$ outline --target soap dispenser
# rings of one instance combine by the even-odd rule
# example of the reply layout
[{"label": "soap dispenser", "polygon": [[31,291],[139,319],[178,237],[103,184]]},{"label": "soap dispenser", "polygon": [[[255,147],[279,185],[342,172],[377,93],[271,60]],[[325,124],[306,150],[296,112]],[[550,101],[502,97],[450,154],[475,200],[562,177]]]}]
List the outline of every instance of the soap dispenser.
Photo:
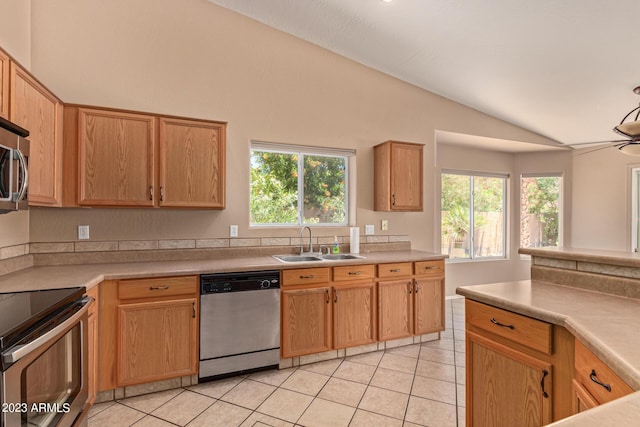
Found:
[{"label": "soap dispenser", "polygon": [[333,255],[334,254],[339,254],[340,252],[339,245],[338,241],[337,236],[334,236],[334,242],[332,250]]}]

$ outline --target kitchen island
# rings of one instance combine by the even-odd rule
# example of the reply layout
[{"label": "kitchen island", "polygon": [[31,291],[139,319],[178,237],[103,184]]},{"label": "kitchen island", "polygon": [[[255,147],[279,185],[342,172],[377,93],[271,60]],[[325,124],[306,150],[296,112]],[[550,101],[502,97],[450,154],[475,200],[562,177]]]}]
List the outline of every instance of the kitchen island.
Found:
[{"label": "kitchen island", "polygon": [[557,249],[521,249],[521,253],[532,256],[532,280],[460,287],[456,292],[474,301],[564,328],[623,380],[635,393],[579,414],[558,421],[555,425],[563,426],[606,425],[626,426],[637,425],[637,415],[640,402],[640,342],[636,332],[640,327],[640,301],[638,297],[640,288],[640,257],[634,254],[567,248]]}]

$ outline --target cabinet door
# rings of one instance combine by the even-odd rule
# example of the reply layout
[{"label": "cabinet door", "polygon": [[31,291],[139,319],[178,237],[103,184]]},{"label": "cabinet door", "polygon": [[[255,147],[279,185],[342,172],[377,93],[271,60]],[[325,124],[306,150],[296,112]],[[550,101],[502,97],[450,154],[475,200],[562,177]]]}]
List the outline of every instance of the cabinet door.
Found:
[{"label": "cabinet door", "polygon": [[10,120],[29,131],[30,150],[29,155],[29,205],[60,205],[61,201],[62,135],[63,113],[62,104],[58,99],[24,70],[12,61],[10,65],[11,79],[10,102]]},{"label": "cabinet door", "polygon": [[117,386],[123,386],[195,374],[197,370],[197,332],[198,328],[197,309],[197,300],[193,298],[176,300],[140,303],[134,304],[122,304],[118,306],[119,331],[117,370]]},{"label": "cabinet door", "polygon": [[154,144],[155,137],[154,120],[152,116],[109,111],[105,110],[79,109],[78,127],[79,175],[79,204],[89,206],[154,206]]},{"label": "cabinet door", "polygon": [[378,282],[378,309],[379,323],[378,336],[380,341],[393,339],[411,336],[413,332],[413,301],[412,297],[413,289],[413,284],[412,279],[406,279],[402,280]]},{"label": "cabinet door", "polygon": [[579,382],[574,379],[572,383],[573,392],[574,396],[573,403],[573,414],[576,414],[598,406],[597,402],[594,398]]},{"label": "cabinet door", "polygon": [[359,284],[341,285],[333,288],[333,310],[334,348],[341,348],[367,344],[376,341],[376,305],[375,286],[373,282]]},{"label": "cabinet door", "polygon": [[308,354],[326,351],[331,349],[331,296],[329,287],[320,287],[311,289],[283,290],[281,294],[282,318],[281,338],[282,342],[281,348],[282,357],[286,358]]},{"label": "cabinet door", "polygon": [[160,188],[159,205],[170,207],[193,207],[221,209],[225,207],[225,136],[226,126],[222,123],[217,123],[161,118],[160,123],[159,143],[160,165]]},{"label": "cabinet door", "polygon": [[8,55],[4,52],[0,50],[0,117],[7,118],[8,120],[9,114],[9,59]]},{"label": "cabinet door", "polygon": [[391,164],[390,168],[391,176],[390,180],[391,190],[391,210],[400,210],[423,211],[423,206],[422,184],[423,170],[423,149],[422,145],[397,143],[393,143],[391,149]]},{"label": "cabinet door", "polygon": [[479,335],[467,331],[466,346],[466,356],[467,372],[466,391],[467,412],[466,417],[468,426],[542,426],[551,422],[552,396],[552,370],[550,364],[507,347]]},{"label": "cabinet door", "polygon": [[444,296],[444,278],[416,278],[414,286],[414,308],[415,312],[414,325],[414,333],[417,335],[442,331],[445,329]]}]

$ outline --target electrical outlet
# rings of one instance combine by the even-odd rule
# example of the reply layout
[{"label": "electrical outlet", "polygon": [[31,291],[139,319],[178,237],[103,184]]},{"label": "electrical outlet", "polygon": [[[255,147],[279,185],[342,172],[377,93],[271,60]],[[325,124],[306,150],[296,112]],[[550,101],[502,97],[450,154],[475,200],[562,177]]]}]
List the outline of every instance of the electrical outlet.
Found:
[{"label": "electrical outlet", "polygon": [[366,225],[365,228],[365,234],[368,235],[373,235],[374,233],[374,225]]},{"label": "electrical outlet", "polygon": [[81,240],[85,240],[89,239],[89,226],[87,225],[79,225],[78,228],[78,239]]},{"label": "electrical outlet", "polygon": [[238,225],[230,225],[230,231],[229,229],[230,236],[231,238],[238,237]]},{"label": "electrical outlet", "polygon": [[388,221],[387,219],[383,219],[382,221],[381,219],[381,230],[384,231],[388,231]]}]

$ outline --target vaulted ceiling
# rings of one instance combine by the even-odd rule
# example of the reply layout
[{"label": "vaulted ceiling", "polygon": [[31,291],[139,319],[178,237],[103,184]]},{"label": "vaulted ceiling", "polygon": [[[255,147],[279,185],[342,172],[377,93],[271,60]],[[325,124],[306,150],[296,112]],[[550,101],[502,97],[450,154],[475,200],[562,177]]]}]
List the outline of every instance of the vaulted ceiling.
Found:
[{"label": "vaulted ceiling", "polygon": [[381,0],[209,0],[215,3],[405,81],[565,144],[620,138],[611,130],[640,100],[631,90],[640,83],[640,60],[635,37],[639,34],[640,0],[395,0],[388,2]]}]

